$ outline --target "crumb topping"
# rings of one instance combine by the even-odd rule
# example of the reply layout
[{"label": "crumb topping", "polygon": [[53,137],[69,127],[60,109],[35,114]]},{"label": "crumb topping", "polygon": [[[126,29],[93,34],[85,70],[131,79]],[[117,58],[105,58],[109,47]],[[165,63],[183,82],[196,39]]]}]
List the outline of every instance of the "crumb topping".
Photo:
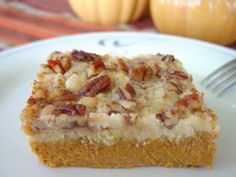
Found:
[{"label": "crumb topping", "polygon": [[[22,117],[23,125],[30,124],[32,131],[37,132],[56,130],[74,129],[88,132],[82,135],[91,135],[95,131],[101,134],[100,139],[105,132],[110,132],[113,139],[125,137],[140,139],[160,137],[164,135],[175,138],[179,136],[190,134],[185,126],[182,131],[179,127],[188,125],[188,122],[193,119],[198,121],[199,126],[192,126],[191,132],[202,130],[201,123],[209,122],[207,128],[203,131],[214,131],[216,125],[215,121],[216,117],[203,103],[203,95],[197,91],[192,82],[192,77],[184,69],[181,62],[170,55],[162,55],[160,54],[136,57],[131,60],[124,58],[114,57],[106,55],[102,56],[87,52],[75,50],[67,53],[55,52],[50,55],[46,63],[42,64],[37,79],[34,83],[31,97],[28,99],[28,103],[21,116]],[[176,136],[170,133],[172,129]],[[184,133],[175,133],[178,130]]]}]

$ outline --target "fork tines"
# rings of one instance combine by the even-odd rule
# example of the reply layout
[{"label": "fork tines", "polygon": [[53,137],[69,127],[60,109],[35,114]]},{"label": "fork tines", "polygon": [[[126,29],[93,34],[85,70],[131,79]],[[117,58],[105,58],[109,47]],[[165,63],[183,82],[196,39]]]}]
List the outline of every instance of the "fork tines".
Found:
[{"label": "fork tines", "polygon": [[217,69],[209,75],[201,82],[203,86],[204,86],[212,92],[216,94],[218,98],[219,97],[222,96],[226,91],[233,87],[236,83],[236,59],[233,59]]}]

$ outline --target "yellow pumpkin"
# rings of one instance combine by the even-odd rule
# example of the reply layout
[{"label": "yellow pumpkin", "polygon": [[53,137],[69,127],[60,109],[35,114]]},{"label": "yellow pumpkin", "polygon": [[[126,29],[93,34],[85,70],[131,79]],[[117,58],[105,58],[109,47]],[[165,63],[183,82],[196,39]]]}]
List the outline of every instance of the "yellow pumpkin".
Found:
[{"label": "yellow pumpkin", "polygon": [[179,35],[191,37],[209,41],[212,42],[222,44],[229,44],[236,41],[236,0],[151,0],[150,5],[151,15],[154,22],[160,32]]},{"label": "yellow pumpkin", "polygon": [[84,20],[89,22],[106,25],[122,24],[137,20],[138,19],[143,15],[148,7],[148,0],[69,0],[69,2],[72,8],[77,15]]}]

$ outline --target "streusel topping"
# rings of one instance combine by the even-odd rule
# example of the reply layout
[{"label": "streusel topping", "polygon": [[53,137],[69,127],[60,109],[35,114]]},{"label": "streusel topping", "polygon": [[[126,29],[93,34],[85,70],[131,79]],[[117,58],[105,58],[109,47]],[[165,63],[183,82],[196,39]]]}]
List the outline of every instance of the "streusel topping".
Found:
[{"label": "streusel topping", "polygon": [[32,94],[28,101],[28,104],[22,114],[22,118],[24,125],[30,125],[32,132],[36,134],[55,131],[67,132],[67,134],[70,138],[68,131],[73,130],[79,138],[91,139],[96,142],[111,142],[115,139],[124,138],[140,140],[152,139],[164,136],[171,138],[180,138],[183,136],[191,136],[198,131],[217,131],[216,118],[214,114],[203,104],[203,94],[199,93],[192,83],[192,77],[184,70],[181,62],[170,55],[163,55],[159,54],[144,56],[139,56],[129,60],[123,57],[117,57],[106,55],[102,56],[95,54],[75,50],[67,53],[55,52],[50,55],[46,63],[42,64],[36,81],[34,82]]}]

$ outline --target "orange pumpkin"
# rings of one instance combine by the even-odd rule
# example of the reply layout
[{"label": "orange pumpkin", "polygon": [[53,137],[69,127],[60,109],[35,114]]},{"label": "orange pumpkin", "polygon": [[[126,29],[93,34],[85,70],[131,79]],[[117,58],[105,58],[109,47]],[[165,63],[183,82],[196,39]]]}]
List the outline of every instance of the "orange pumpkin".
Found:
[{"label": "orange pumpkin", "polygon": [[72,8],[77,15],[84,20],[89,22],[106,25],[122,24],[137,20],[138,19],[144,14],[148,6],[148,0],[69,0],[69,2]]},{"label": "orange pumpkin", "polygon": [[191,37],[209,41],[212,42],[222,44],[229,44],[236,41],[236,0],[151,0],[150,5],[151,15],[153,20],[155,24],[161,32],[166,33]]}]

